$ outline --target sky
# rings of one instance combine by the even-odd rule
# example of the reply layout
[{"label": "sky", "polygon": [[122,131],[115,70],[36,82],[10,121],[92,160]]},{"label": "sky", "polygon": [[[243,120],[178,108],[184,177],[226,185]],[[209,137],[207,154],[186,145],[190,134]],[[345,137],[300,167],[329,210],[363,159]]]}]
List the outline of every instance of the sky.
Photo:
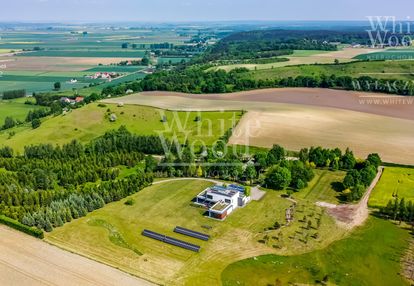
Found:
[{"label": "sky", "polygon": [[272,0],[10,0],[0,0],[0,21],[43,22],[176,22],[203,21],[230,21],[253,20],[273,20],[277,21],[294,20],[366,20],[368,16],[394,16],[401,20],[406,20],[408,16],[414,21],[414,0],[408,0]]}]

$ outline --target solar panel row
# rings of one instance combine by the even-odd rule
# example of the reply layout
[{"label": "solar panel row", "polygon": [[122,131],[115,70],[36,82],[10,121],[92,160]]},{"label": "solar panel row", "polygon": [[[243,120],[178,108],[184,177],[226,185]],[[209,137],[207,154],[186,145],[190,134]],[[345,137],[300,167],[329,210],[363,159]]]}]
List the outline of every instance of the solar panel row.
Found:
[{"label": "solar panel row", "polygon": [[143,230],[142,235],[156,240],[186,249],[196,252],[199,252],[201,247],[200,246],[189,243],[170,237],[161,234],[148,230]]},{"label": "solar panel row", "polygon": [[194,231],[184,228],[177,226],[174,230],[174,232],[185,235],[202,240],[207,241],[208,241],[210,237],[209,235]]}]

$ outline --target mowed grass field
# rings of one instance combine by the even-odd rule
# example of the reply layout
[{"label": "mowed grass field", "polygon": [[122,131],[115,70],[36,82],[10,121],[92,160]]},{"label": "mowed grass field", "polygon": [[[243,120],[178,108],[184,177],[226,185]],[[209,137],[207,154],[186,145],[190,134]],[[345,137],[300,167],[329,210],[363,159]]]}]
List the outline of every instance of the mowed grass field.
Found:
[{"label": "mowed grass field", "polygon": [[19,120],[24,121],[27,115],[30,110],[38,109],[40,107],[39,106],[23,104],[26,99],[6,100],[1,100],[0,98],[0,125],[3,125],[5,118],[9,116],[10,117],[14,118],[15,120]]},{"label": "mowed grass field", "polygon": [[341,202],[340,196],[341,186],[343,180],[347,173],[343,171],[334,171],[317,169],[314,170],[315,176],[311,182],[310,181],[308,187],[292,195],[296,198],[296,197],[313,202],[318,201],[322,202],[326,202],[334,204],[340,204]]},{"label": "mowed grass field", "polygon": [[222,275],[223,286],[272,285],[316,285],[327,276],[327,285],[342,285],[346,286],[365,285],[387,286],[392,285],[411,285],[401,277],[400,258],[408,246],[410,236],[409,232],[394,225],[390,222],[371,217],[368,222],[345,239],[334,243],[325,249],[297,256],[282,256],[270,255],[247,259],[228,266]]},{"label": "mowed grass field", "polygon": [[[132,105],[127,105],[120,107],[114,104],[108,104],[103,107],[99,107],[98,104],[90,104],[82,108],[74,110],[67,114],[54,117],[50,117],[44,120],[39,128],[34,130],[29,126],[15,128],[16,135],[10,139],[7,132],[0,133],[0,145],[8,145],[19,151],[23,150],[25,145],[30,144],[49,143],[54,145],[67,143],[74,139],[78,140],[85,143],[99,136],[112,129],[117,129],[124,124],[131,132],[142,135],[161,135],[167,138],[172,138],[175,134],[180,141],[184,142],[187,136],[190,142],[197,140],[197,145],[205,144],[210,145],[217,140],[230,128],[240,120],[241,116],[241,112],[237,111],[231,112],[174,112],[148,107]],[[116,122],[110,122],[110,115],[114,113],[117,117]],[[160,122],[165,114],[167,122]],[[201,116],[201,121],[197,122],[195,120],[197,116]]]},{"label": "mowed grass field", "polygon": [[406,201],[414,201],[414,168],[409,168],[386,167],[381,178],[381,179],[373,191],[370,197],[369,202],[370,207],[381,207],[386,206],[389,200],[393,200],[397,197],[400,199],[405,198]]},{"label": "mowed grass field", "polygon": [[[315,232],[315,229],[303,230],[304,224],[296,220],[289,226],[276,231],[264,232],[266,228],[273,226],[275,222],[284,223],[285,211],[292,203],[280,197],[280,192],[269,191],[261,201],[253,201],[243,208],[238,209],[224,221],[211,220],[203,215],[205,209],[192,206],[192,199],[202,190],[213,183],[195,180],[177,180],[179,181],[162,182],[147,188],[130,197],[136,201],[132,207],[124,204],[128,198],[108,205],[47,234],[46,240],[61,247],[108,264],[157,283],[171,285],[219,285],[221,280],[221,272],[231,263],[247,258],[271,253],[283,255],[305,253],[315,249],[321,249],[333,241],[343,237],[344,231],[338,229],[334,221],[314,205],[298,203],[298,216],[306,215],[314,221],[317,217],[321,216],[321,225],[318,231],[319,235],[317,239],[309,238],[307,244],[301,241],[306,232]],[[175,247],[141,236],[142,229],[148,229],[187,241],[201,246],[201,253],[196,253]],[[210,234],[211,240],[206,242],[175,234],[172,229],[178,225]],[[210,226],[210,231],[201,226]]]}]

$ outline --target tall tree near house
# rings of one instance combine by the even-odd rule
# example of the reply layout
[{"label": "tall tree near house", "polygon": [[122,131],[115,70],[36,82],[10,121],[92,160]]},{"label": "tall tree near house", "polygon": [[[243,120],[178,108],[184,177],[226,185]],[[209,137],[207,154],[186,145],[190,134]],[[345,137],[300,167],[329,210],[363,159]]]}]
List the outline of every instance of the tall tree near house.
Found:
[{"label": "tall tree near house", "polygon": [[254,179],[257,177],[257,174],[255,166],[251,164],[249,164],[246,168],[244,173],[247,180],[248,179],[250,183],[251,184],[252,184]]}]

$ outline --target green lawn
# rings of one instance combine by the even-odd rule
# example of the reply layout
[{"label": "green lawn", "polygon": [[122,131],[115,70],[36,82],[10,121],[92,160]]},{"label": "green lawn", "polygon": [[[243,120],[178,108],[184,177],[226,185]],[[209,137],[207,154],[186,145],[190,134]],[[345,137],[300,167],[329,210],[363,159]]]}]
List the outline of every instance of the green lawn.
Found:
[{"label": "green lawn", "polygon": [[[224,221],[216,221],[203,216],[204,209],[192,205],[191,201],[197,194],[212,183],[193,180],[182,180],[171,182],[165,182],[147,188],[136,194],[117,202],[108,205],[47,234],[46,240],[56,245],[106,263],[157,283],[173,285],[219,285],[221,273],[227,265],[245,258],[272,253],[279,254],[297,254],[323,248],[334,240],[341,238],[343,233],[328,216],[323,214],[322,210],[310,204],[299,203],[298,216],[306,215],[314,221],[321,215],[322,221],[319,231],[320,236],[316,239],[310,238],[307,243],[300,241],[306,232],[317,232],[316,228],[308,231],[304,229],[304,223],[297,221],[279,230],[263,232],[277,221],[283,223],[285,216],[285,211],[292,203],[282,198],[279,192],[269,191],[260,202],[253,201],[243,208],[237,210]],[[201,253],[195,253],[159,242],[139,235],[143,229],[148,229],[182,239],[201,246]],[[173,228],[178,225],[211,234],[211,240],[207,242],[201,241],[173,233]],[[123,203],[131,197],[136,203],[132,206],[127,206]],[[207,225],[212,228],[209,230],[202,227]],[[277,236],[277,242],[272,236]]]},{"label": "green lawn", "polygon": [[15,100],[0,100],[0,125],[3,125],[4,121],[7,116],[10,116],[17,120],[21,120],[23,121],[26,117],[29,111],[32,110],[39,108],[39,106],[23,104],[26,99],[17,99]]},{"label": "green lawn", "polygon": [[249,285],[312,285],[321,280],[327,275],[329,285],[368,285],[384,286],[395,285],[410,285],[400,275],[400,257],[407,248],[410,237],[409,232],[398,227],[387,221],[371,218],[366,225],[353,233],[350,237],[336,242],[325,249],[297,256],[290,257],[271,255],[263,256],[234,263],[226,268],[222,275],[222,281],[224,286]]},{"label": "green lawn", "polygon": [[408,168],[386,167],[380,181],[376,187],[373,191],[370,197],[369,204],[372,207],[377,207],[386,206],[389,200],[393,200],[397,195],[399,199],[403,198],[407,201],[414,201],[414,169]]},{"label": "green lawn", "polygon": [[[67,114],[45,119],[39,129],[33,130],[30,126],[15,128],[16,135],[9,140],[7,132],[0,132],[0,145],[7,145],[11,146],[17,150],[22,151],[27,144],[50,143],[54,145],[67,143],[74,139],[78,140],[85,143],[99,136],[112,129],[117,129],[124,124],[133,133],[145,135],[157,135],[161,134],[167,138],[173,137],[175,132],[178,139],[184,142],[187,135],[190,142],[197,140],[196,145],[200,146],[203,141],[207,145],[211,145],[239,120],[241,116],[241,112],[205,112],[201,113],[193,112],[178,112],[164,111],[156,108],[133,105],[127,105],[120,107],[114,104],[108,104],[104,107],[99,107],[97,103],[93,103],[79,109],[74,110]],[[117,117],[116,122],[110,122],[108,115],[114,113]],[[161,119],[164,113],[168,121],[162,124]],[[201,116],[201,122],[195,122],[196,116]]]},{"label": "green lawn", "polygon": [[304,189],[299,191],[292,196],[314,202],[318,201],[331,203],[335,204],[339,204],[341,202],[340,197],[340,193],[341,191],[340,186],[347,172],[339,171],[335,171],[315,169],[315,178],[309,183],[308,187]]}]

